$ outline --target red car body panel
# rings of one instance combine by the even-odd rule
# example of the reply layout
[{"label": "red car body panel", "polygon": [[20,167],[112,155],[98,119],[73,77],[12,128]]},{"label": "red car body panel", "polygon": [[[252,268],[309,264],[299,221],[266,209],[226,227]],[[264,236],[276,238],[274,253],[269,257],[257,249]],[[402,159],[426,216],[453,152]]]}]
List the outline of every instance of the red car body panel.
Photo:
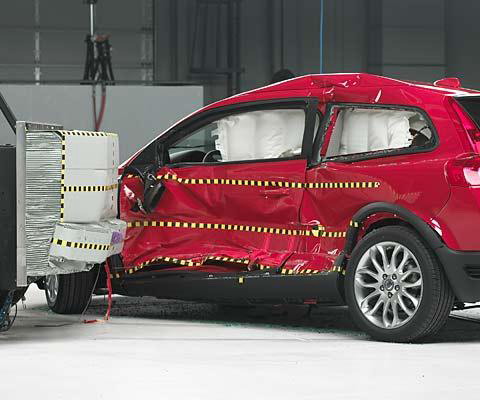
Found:
[{"label": "red car body panel", "polygon": [[[400,206],[410,211],[430,226],[449,248],[457,250],[480,250],[480,237],[477,233],[480,225],[480,187],[451,187],[445,173],[445,163],[459,154],[477,150],[466,137],[451,107],[452,97],[480,93],[466,89],[453,89],[421,83],[406,82],[365,74],[330,74],[301,77],[241,94],[207,106],[187,118],[222,107],[259,101],[306,97],[318,99],[318,109],[327,118],[327,104],[347,103],[416,107],[428,114],[442,144],[430,151],[376,158],[351,163],[323,162],[308,167],[305,159],[216,164],[179,167],[163,167],[156,173],[163,177],[167,174],[176,178],[164,179],[166,189],[155,211],[146,215],[131,209],[143,195],[143,187],[138,177],[124,176],[120,190],[120,217],[130,223],[122,256],[125,269],[131,272],[157,261],[164,262],[164,268],[210,271],[245,271],[254,268],[279,267],[301,273],[331,271],[336,258],[345,246],[345,233],[354,214],[363,207],[376,202],[383,202]],[[186,179],[229,181],[234,180],[271,181],[282,183],[272,187],[215,183],[184,184]],[[310,188],[309,183],[369,182],[374,186],[366,188]],[[372,224],[384,218],[400,218],[387,212],[370,217],[363,226],[363,233]],[[326,232],[332,232],[332,237],[317,237],[312,230],[321,225]],[[329,137],[328,128],[320,154],[325,155]],[[120,172],[136,158],[141,151],[121,165]],[[303,187],[289,187],[286,183],[300,183]],[[285,234],[271,231],[286,230]]]},{"label": "red car body panel", "polygon": [[[205,185],[201,184],[185,185],[176,180],[166,180],[166,191],[162,196],[161,203],[153,213],[141,218],[142,221],[165,221],[176,222],[252,226],[294,229],[299,229],[299,212],[304,190],[294,188],[223,185],[219,184]],[[250,261],[242,266],[246,266],[251,262],[261,262],[270,266],[279,266],[298,246],[298,237],[287,235],[266,235],[262,233],[229,229],[186,228],[141,226],[129,228],[123,255],[125,264],[129,267],[136,266],[158,257],[172,257],[191,260],[198,262],[209,256],[234,258]],[[171,174],[181,179],[224,179],[289,182],[304,182],[306,164],[305,160],[292,160],[284,162],[233,164],[182,168],[163,168],[158,171],[159,175]],[[140,180],[136,177],[125,178],[121,189],[120,204],[122,218],[128,222],[139,221],[139,212],[130,211],[136,200],[142,196],[143,188]]]}]

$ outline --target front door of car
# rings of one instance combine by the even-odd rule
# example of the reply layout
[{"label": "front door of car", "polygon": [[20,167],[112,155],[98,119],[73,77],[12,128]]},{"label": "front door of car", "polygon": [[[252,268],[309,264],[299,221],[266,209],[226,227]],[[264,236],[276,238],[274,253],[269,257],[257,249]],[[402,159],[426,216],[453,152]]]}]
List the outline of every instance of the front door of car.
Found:
[{"label": "front door of car", "polygon": [[303,230],[299,215],[303,194],[308,152],[312,147],[312,137],[318,119],[315,101],[310,99],[285,100],[260,102],[207,111],[184,121],[151,145],[163,150],[166,163],[155,172],[165,189],[153,212],[145,212],[137,205],[142,196],[142,181],[133,175],[124,175],[120,199],[122,216],[130,224],[123,256],[127,268],[134,270],[152,263],[206,270],[239,270],[281,266],[298,247]]}]

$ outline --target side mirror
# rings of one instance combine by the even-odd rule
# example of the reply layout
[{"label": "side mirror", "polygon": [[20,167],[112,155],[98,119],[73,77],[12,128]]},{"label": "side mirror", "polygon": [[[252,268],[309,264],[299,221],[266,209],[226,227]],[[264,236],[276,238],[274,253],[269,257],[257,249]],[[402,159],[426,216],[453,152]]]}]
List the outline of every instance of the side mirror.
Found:
[{"label": "side mirror", "polygon": [[157,205],[162,195],[165,190],[165,186],[163,184],[161,180],[159,180],[154,176],[149,174],[154,178],[150,180],[148,176],[145,183],[144,196],[143,207],[146,212],[149,213],[153,212]]},{"label": "side mirror", "polygon": [[132,174],[140,177],[144,186],[143,195],[143,202],[139,199],[137,199],[137,203],[133,206],[131,210],[136,212],[141,211],[145,213],[151,213],[156,207],[165,189],[165,187],[160,179],[159,180],[151,170],[141,170],[134,166],[127,166],[124,171],[123,175]]}]

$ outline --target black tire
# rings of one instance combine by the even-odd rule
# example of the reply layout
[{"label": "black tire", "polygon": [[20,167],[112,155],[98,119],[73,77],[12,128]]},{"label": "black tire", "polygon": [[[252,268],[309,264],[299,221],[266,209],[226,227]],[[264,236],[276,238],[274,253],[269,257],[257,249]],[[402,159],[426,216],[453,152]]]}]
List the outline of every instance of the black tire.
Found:
[{"label": "black tire", "polygon": [[56,298],[50,298],[49,290],[45,290],[46,297],[49,308],[56,313],[61,314],[81,314],[87,307],[91,299],[92,291],[96,276],[97,276],[97,269],[95,268],[87,272],[81,272],[72,274],[58,275],[58,292]]},{"label": "black tire", "polygon": [[[363,238],[356,246],[348,263],[345,280],[345,290],[346,300],[352,317],[357,326],[378,341],[402,342],[413,342],[435,334],[445,323],[453,306],[454,296],[443,270],[432,251],[413,230],[402,226],[388,226],[374,230]],[[356,299],[354,285],[356,271],[361,258],[368,249],[376,244],[389,241],[398,243],[407,248],[415,257],[421,270],[423,287],[421,299],[413,316],[402,325],[396,328],[384,328],[376,325],[368,319],[361,310]]]}]

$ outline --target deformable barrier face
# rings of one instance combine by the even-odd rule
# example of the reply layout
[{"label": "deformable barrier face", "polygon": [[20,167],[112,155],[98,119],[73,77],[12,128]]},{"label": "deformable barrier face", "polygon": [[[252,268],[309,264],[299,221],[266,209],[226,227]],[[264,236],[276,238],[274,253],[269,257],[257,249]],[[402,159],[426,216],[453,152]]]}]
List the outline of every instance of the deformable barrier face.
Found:
[{"label": "deformable barrier face", "polygon": [[122,221],[116,219],[117,205],[118,137],[114,134],[95,132],[73,131],[56,131],[28,132],[26,134],[25,230],[27,275],[32,276],[77,272],[89,269],[95,263],[102,263],[108,256],[121,252],[126,226]]}]

